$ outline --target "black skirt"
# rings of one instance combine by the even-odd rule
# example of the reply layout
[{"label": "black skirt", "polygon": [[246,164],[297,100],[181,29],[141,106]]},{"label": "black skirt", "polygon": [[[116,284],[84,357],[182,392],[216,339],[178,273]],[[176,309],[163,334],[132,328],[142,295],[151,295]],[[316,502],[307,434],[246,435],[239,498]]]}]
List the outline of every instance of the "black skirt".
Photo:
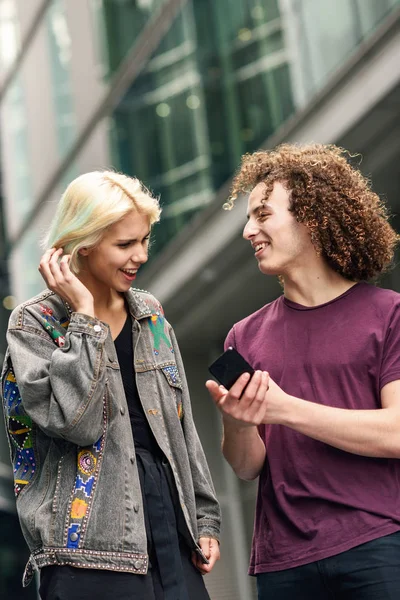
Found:
[{"label": "black skirt", "polygon": [[191,561],[191,551],[179,529],[179,516],[180,507],[174,505],[168,480],[167,463],[143,449],[138,449],[136,456],[142,491],[148,545],[149,563],[149,572],[145,575],[140,575],[95,569],[83,569],[66,566],[55,566],[45,567],[41,570],[40,585],[40,597],[44,600],[86,600],[167,600],[210,600],[202,576]]}]

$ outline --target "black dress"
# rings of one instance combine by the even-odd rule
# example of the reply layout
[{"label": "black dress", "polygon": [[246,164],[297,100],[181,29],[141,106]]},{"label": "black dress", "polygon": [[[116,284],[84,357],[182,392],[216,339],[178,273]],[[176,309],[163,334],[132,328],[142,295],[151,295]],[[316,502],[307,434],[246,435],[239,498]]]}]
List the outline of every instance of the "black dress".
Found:
[{"label": "black dress", "polygon": [[42,600],[88,600],[94,598],[100,600],[210,600],[202,576],[191,561],[191,550],[185,540],[187,532],[179,502],[173,500],[177,495],[168,463],[158,445],[151,430],[141,404],[136,385],[133,364],[132,321],[129,313],[123,328],[114,341],[120,366],[127,401],[134,439],[138,471],[141,484],[146,531],[148,543],[149,569],[147,575],[140,575],[92,569],[82,569],[66,566],[53,566],[43,568],[41,572],[40,593]]}]

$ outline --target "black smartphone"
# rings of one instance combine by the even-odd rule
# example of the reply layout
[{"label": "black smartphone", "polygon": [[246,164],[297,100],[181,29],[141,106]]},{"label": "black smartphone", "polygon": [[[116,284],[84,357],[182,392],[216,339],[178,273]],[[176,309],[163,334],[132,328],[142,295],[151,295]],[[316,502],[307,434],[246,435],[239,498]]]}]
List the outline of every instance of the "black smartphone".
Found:
[{"label": "black smartphone", "polygon": [[209,371],[225,388],[229,390],[241,374],[246,373],[253,374],[254,370],[236,349],[230,347],[218,358],[209,367]]}]

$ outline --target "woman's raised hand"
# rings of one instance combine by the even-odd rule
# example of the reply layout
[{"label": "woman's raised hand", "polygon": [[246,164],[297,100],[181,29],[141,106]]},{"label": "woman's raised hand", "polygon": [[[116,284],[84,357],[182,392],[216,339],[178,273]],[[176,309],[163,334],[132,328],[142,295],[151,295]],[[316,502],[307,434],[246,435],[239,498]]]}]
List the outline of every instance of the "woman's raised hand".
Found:
[{"label": "woman's raised hand", "polygon": [[92,294],[72,272],[69,267],[70,255],[63,255],[63,249],[50,248],[44,254],[41,259],[38,269],[42,276],[48,288],[65,300],[71,307],[73,311],[83,313],[94,317],[94,300]]}]

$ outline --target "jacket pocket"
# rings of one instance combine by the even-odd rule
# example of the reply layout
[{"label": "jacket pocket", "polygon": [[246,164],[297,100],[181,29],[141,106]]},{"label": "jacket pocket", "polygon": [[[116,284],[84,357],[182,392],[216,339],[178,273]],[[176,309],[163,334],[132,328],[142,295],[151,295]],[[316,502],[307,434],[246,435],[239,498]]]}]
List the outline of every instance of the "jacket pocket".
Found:
[{"label": "jacket pocket", "polygon": [[32,509],[34,501],[36,503],[33,515],[34,517],[33,523],[34,531],[38,533],[43,545],[48,546],[54,545],[54,537],[56,533],[58,519],[60,512],[60,497],[63,493],[62,484],[65,484],[64,465],[67,443],[63,440],[57,440],[51,439],[39,478],[32,489]]},{"label": "jacket pocket", "polygon": [[183,418],[182,391],[182,382],[179,371],[175,363],[171,363],[169,364],[164,364],[160,366],[160,369],[163,373],[170,387],[173,394],[175,400],[178,417],[181,421]]}]

